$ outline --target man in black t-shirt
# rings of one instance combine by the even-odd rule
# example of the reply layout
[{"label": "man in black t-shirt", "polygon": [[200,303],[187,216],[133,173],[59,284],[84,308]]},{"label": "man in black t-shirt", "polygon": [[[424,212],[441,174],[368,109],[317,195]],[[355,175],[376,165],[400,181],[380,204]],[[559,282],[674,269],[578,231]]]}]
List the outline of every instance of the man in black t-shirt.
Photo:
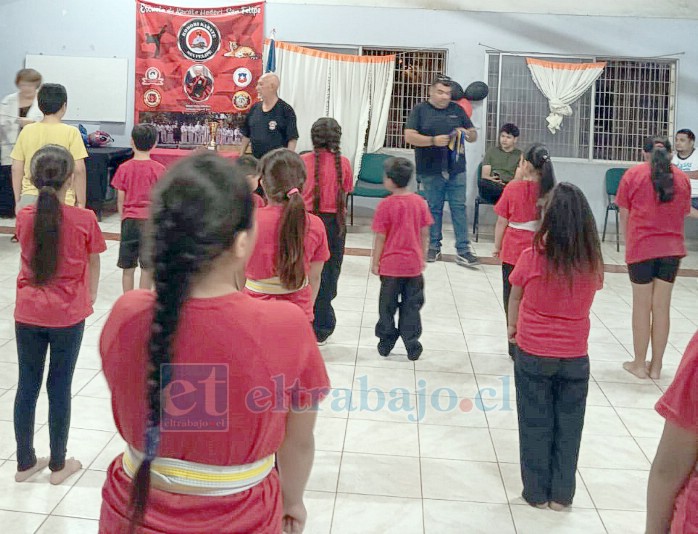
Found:
[{"label": "man in black t-shirt", "polygon": [[416,105],[410,113],[405,126],[405,141],[415,147],[415,155],[417,178],[424,188],[425,194],[434,222],[430,229],[430,241],[427,261],[434,262],[441,257],[442,225],[443,203],[448,200],[456,241],[456,263],[463,266],[472,266],[477,264],[478,260],[469,242],[466,212],[466,165],[463,140],[472,144],[477,138],[477,133],[472,123],[461,107],[451,100],[451,78],[439,75],[429,88],[429,100]]},{"label": "man in black t-shirt", "polygon": [[267,73],[260,78],[257,85],[257,89],[261,102],[254,104],[247,115],[241,130],[243,136],[241,150],[241,154],[245,153],[251,142],[253,155],[258,159],[271,150],[282,147],[294,150],[299,136],[296,123],[296,116],[292,107],[278,97],[279,79],[275,74]]}]

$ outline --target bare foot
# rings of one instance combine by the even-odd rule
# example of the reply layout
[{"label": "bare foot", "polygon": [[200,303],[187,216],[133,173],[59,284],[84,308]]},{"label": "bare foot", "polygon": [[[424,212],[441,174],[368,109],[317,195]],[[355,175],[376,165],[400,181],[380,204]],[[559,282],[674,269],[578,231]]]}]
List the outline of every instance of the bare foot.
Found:
[{"label": "bare foot", "polygon": [[48,466],[49,462],[49,458],[38,458],[34,466],[26,470],[18,471],[15,475],[15,482],[23,482],[27,480],[35,474],[39,472]]},{"label": "bare foot", "polygon": [[550,503],[544,503],[536,504],[533,506],[539,509],[544,509],[548,508],[549,504]]},{"label": "bare foot", "polygon": [[648,376],[646,366],[644,363],[640,365],[636,365],[634,361],[632,362],[624,362],[623,367],[624,369],[638,378],[642,379],[646,379]]},{"label": "bare foot", "polygon": [[82,468],[82,464],[77,460],[70,458],[65,461],[64,469],[52,472],[50,476],[50,483],[54,485],[59,485],[72,475],[77,472]]},{"label": "bare foot", "polygon": [[548,504],[550,509],[558,512],[563,511],[569,508],[569,505],[565,505],[552,501]]},{"label": "bare foot", "polygon": [[657,365],[658,364],[651,364],[650,362],[647,369],[649,373],[649,377],[652,379],[657,380],[660,378],[661,372],[661,364]]}]

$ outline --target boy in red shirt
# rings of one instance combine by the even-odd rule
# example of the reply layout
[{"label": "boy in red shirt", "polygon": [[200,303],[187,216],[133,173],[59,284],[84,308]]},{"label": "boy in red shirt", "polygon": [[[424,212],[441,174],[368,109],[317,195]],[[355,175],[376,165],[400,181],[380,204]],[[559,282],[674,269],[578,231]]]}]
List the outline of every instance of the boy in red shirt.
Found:
[{"label": "boy in red shirt", "polygon": [[157,143],[157,130],[150,124],[135,125],[132,131],[132,147],[134,151],[134,158],[119,167],[112,181],[112,187],[118,190],[118,211],[122,218],[118,267],[123,269],[122,286],[124,293],[134,289],[135,279],[135,269],[140,259],[141,275],[139,285],[140,289],[151,289],[153,282],[152,269],[146,265],[140,251],[145,224],[149,216],[150,198],[152,187],[165,172],[165,167],[150,158],[150,153]]},{"label": "boy in red shirt", "polygon": [[[385,165],[384,186],[393,194],[380,202],[375,213],[372,228],[375,233],[374,247],[372,257],[372,273],[381,277],[381,287],[379,301],[379,320],[374,331],[379,339],[378,351],[381,356],[388,357],[399,336],[403,339],[409,360],[417,360],[424,349],[419,341],[422,331],[420,311],[424,303],[424,280],[422,275],[429,243],[429,231],[433,219],[424,198],[406,189],[414,172],[414,166],[408,159],[398,157],[389,159]],[[394,316],[399,307],[398,329],[395,326]]]}]

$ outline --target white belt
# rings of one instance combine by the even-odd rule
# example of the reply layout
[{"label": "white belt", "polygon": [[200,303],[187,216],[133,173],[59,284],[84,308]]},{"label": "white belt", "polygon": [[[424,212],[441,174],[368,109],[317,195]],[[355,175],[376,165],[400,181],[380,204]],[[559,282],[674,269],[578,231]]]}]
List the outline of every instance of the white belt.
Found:
[{"label": "white belt", "polygon": [[520,222],[515,222],[509,221],[508,226],[514,229],[527,231],[534,232],[538,231],[540,224],[540,220],[532,220],[534,221]]},{"label": "white belt", "polygon": [[[273,454],[250,464],[231,466],[216,466],[175,459],[156,457],[151,464],[151,485],[158,489],[178,494],[213,496],[222,496],[240,493],[255,486],[266,478],[275,466],[275,455]],[[124,470],[129,477],[133,479],[145,455],[128,445],[122,457],[122,463]]]}]

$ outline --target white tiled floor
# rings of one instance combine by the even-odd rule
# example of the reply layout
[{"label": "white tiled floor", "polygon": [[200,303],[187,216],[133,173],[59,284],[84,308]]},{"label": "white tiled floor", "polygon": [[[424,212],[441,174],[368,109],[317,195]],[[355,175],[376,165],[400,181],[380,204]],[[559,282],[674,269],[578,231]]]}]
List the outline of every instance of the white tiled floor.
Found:
[{"label": "white tiled floor", "polygon": [[[577,495],[573,509],[564,513],[536,510],[522,503],[518,461],[518,438],[511,363],[506,355],[499,266],[487,266],[471,270],[441,262],[429,266],[426,273],[426,305],[423,312],[425,352],[419,362],[408,362],[401,344],[387,360],[376,355],[373,329],[377,316],[378,279],[369,275],[369,258],[346,255],[336,303],[339,327],[322,351],[335,389],[322,406],[317,426],[317,455],[306,498],[309,515],[307,531],[312,534],[369,533],[604,533],[643,531],[647,477],[663,424],[651,408],[669,383],[685,346],[698,324],[698,284],[694,278],[679,278],[675,288],[672,329],[662,381],[637,381],[619,368],[633,347],[630,326],[630,289],[627,275],[607,274],[605,288],[595,299],[590,346],[592,377],[578,473]],[[22,485],[14,483],[14,443],[12,416],[17,369],[12,317],[19,248],[0,235],[0,522],[3,533],[96,533],[101,498],[100,491],[109,461],[124,448],[112,421],[108,391],[101,374],[97,346],[99,334],[113,301],[121,294],[120,273],[116,266],[118,243],[110,240],[102,261],[100,297],[86,333],[73,384],[74,399],[69,453],[80,459],[87,468],[62,487],[49,486],[47,472]],[[47,401],[42,393],[37,410],[37,449],[42,455],[48,453]],[[370,232],[350,232],[347,247],[370,248]],[[620,263],[623,257],[609,244],[603,245],[607,263]],[[105,231],[118,232],[118,222],[112,215],[101,224]],[[492,245],[483,239],[476,246],[481,255],[489,255]],[[698,255],[693,254],[683,265],[698,265]],[[447,231],[444,243],[453,243],[452,234]]]}]

